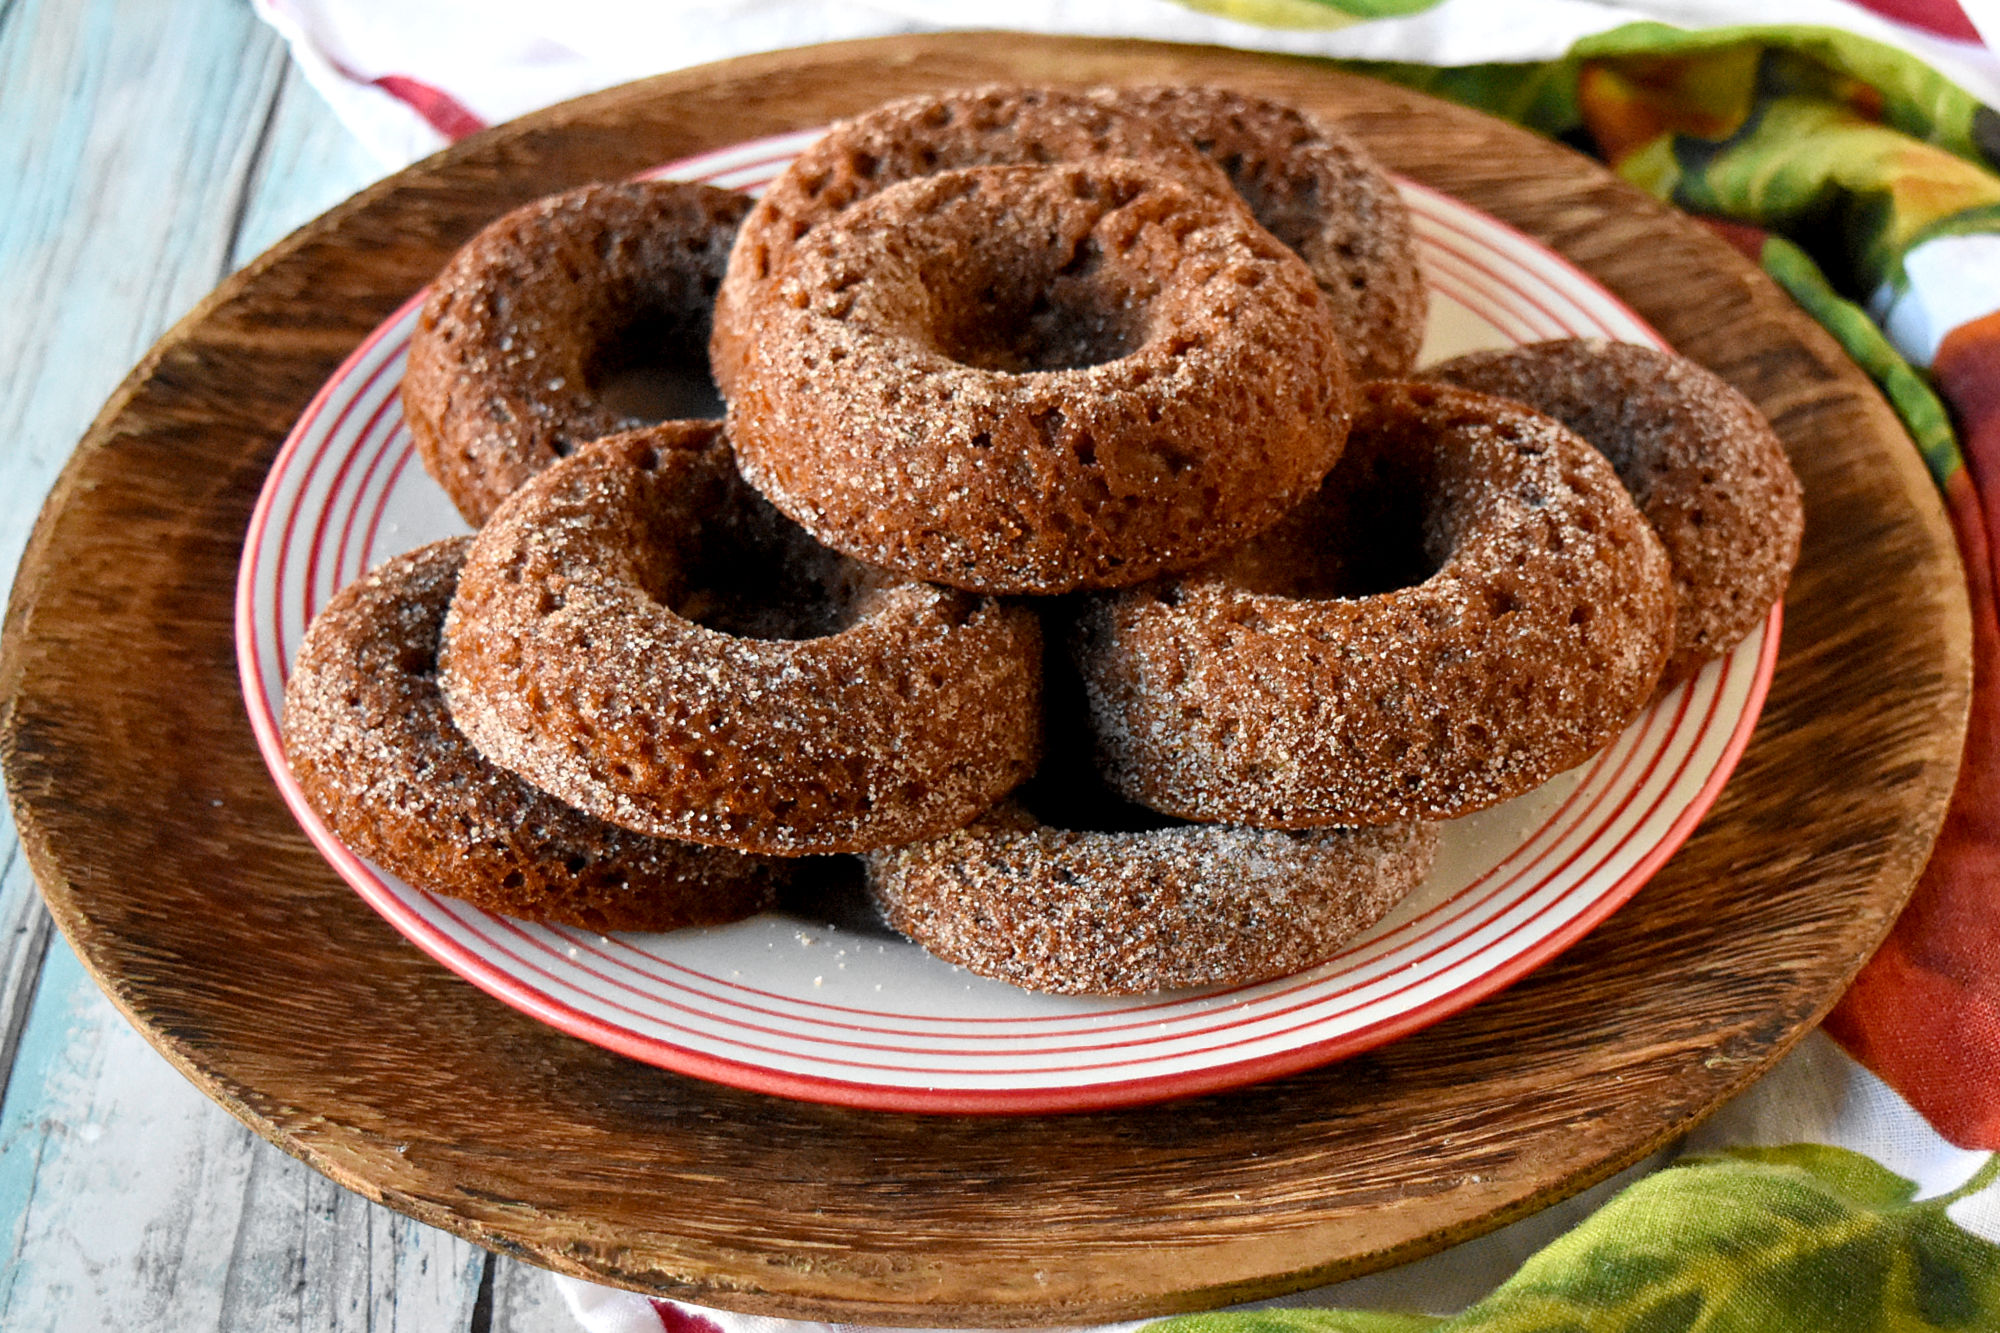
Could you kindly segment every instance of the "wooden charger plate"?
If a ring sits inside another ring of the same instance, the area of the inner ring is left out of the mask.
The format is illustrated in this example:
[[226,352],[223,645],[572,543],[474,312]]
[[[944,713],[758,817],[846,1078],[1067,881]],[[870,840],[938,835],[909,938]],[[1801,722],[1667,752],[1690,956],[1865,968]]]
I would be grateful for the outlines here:
[[[1956,551],[1931,484],[1891,411],[1824,333],[1728,246],[1566,150],[1477,114],[1295,60],[1156,44],[963,34],[869,41],[741,59],[612,90],[483,133],[362,193],[256,260],[165,337],[109,403],[55,488],[23,562],[0,649],[5,774],[27,852],[56,919],[113,1002],[189,1077],[246,1123],[341,1183],[425,1221],[570,1273],[746,1312],[927,1325],[1078,1323],[1206,1308],[1353,1275],[1439,1249],[1586,1187],[1678,1135],[1767,1067],[1832,1004],[1888,928],[1927,857],[1957,770],[1969,687],[1969,621]],[[307,842],[271,784],[242,711],[232,650],[232,591],[246,522],[275,449],[320,383],[482,223],[535,195],[852,113],[892,95],[993,80],[1043,82],[1213,81],[1267,93],[1344,118],[1393,169],[1496,215],[1580,264],[1672,341],[1756,398],[1788,441],[1807,493],[1807,541],[1787,605],[1783,653],[1761,724],[1735,776],[1701,828],[1643,892],[1583,942],[1499,996],[1411,1037],[1344,1062],[1227,1094],[1116,1112],[1000,1119],[899,1115],[780,1100],[667,1073],[560,1034],[484,995],[418,953],[340,882]]]

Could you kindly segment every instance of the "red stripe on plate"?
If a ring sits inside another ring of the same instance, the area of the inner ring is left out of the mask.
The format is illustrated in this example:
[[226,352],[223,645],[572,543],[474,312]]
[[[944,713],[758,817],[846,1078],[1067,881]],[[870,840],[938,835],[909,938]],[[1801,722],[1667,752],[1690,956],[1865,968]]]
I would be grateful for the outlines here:
[[380,526],[395,488],[415,456],[414,450],[406,448],[397,459],[381,494],[381,499],[370,519],[361,548],[364,554],[374,551]]
[[[1642,844],[1699,759],[1731,678],[1714,678],[1700,726],[1685,730],[1694,685],[1648,715],[1644,728],[1595,757],[1577,786],[1516,845],[1441,902],[1302,977],[1067,1016],[989,1015],[930,1021],[919,1015],[832,1005],[730,982],[619,940],[524,926],[388,882],[331,837],[305,804],[282,761],[269,682],[288,657],[283,602],[289,559],[307,542],[301,626],[317,608],[321,553],[344,575],[349,553],[369,564],[383,518],[406,477],[413,450],[391,392],[357,430],[352,415],[406,349],[383,341],[409,332],[422,292],[368,338],[309,406],[282,449],[253,518],[239,577],[237,621],[246,703],[272,775],[316,846],[365,899],[424,950],[499,998],[576,1035],[652,1063],[756,1090],[852,1105],[931,1111],[1047,1111],[1118,1105],[1223,1088],[1338,1058],[1421,1026],[1495,991],[1572,941],[1628,897],[1695,826],[1745,745],[1775,659],[1779,614],[1775,608],[1735,726],[1718,763],[1662,836],[1610,887],[1591,883]],[[1424,220],[1434,286],[1488,324],[1519,336],[1558,332],[1658,340],[1635,314],[1560,256],[1435,192],[1403,184]],[[657,174],[714,178],[782,166],[801,145],[788,139],[764,155],[733,148],[664,167]],[[1400,1012],[1325,1035],[1328,1028],[1470,969],[1475,973]],[[976,1063],[935,1069],[849,1058],[840,1052],[898,1054]],[[682,1042],[646,1036],[587,1011],[590,1004],[681,1036]],[[311,494],[332,453],[334,477],[316,502]],[[346,379],[378,351],[382,359],[359,385]],[[1646,807],[1611,842],[1612,830],[1643,799]],[[1673,768],[1648,801],[1641,795],[1668,762]],[[677,1016],[672,1021],[620,1000],[621,996]],[[1077,1059],[1107,1049],[1121,1052],[1118,1061]],[[588,999],[578,1005],[546,993],[545,986]],[[268,619],[272,635],[268,666],[260,627]],[[1153,1075],[1147,1065],[1194,1064]],[[859,1042],[827,1033],[891,1038]],[[298,483],[281,507],[287,477]]]
[[[1269,1013],[1239,1014],[1206,1028],[1183,1029],[1155,1037],[1150,1044],[1183,1044],[1197,1037],[1232,1031],[1310,1008],[1315,1012],[1311,1022],[1297,1027],[1322,1026],[1360,1008],[1381,1004],[1384,1000],[1435,981],[1437,973],[1426,973],[1387,993],[1372,995],[1360,1004],[1341,1010],[1326,1010],[1327,1001],[1361,988],[1357,986],[1329,994],[1316,990],[1305,1002]],[[1413,958],[1397,958],[1404,968],[1418,966],[1485,930],[1491,921],[1538,895],[1596,843],[1587,842],[1525,889],[1506,899],[1495,914],[1470,925],[1446,939],[1437,936],[1470,913],[1461,913],[1450,921],[1441,924],[1431,937],[1431,948]],[[781,1033],[801,1043],[810,1042],[814,1051],[918,1051],[936,1057],[980,1054],[986,1047],[963,1049],[945,1044],[945,1036],[923,1047],[854,1041],[845,1042],[809,1036],[795,1028],[775,1030],[765,1025],[733,1020],[712,1010],[702,1010],[703,1016],[720,1026],[736,1026],[763,1034]],[[524,940],[585,975],[628,994],[643,995],[647,993],[603,974],[579,960],[587,947],[579,946],[575,954],[555,949],[544,942],[525,935],[513,923],[489,915],[487,922]],[[999,1055],[1009,1062],[1028,1056],[1055,1053],[1067,1054],[1100,1049],[1120,1049],[1129,1055],[1149,1043],[1128,1041],[1112,1043],[1070,1044],[1055,1048],[1010,1044]],[[1045,1074],[1064,1071],[1077,1072],[1135,1064],[1135,1057],[1113,1062],[1032,1067],[1024,1070],[1019,1065],[1008,1063],[1008,1072]],[[1658,762],[1661,750],[1654,750],[1639,780],[1599,824],[1606,828],[1620,817],[1638,790],[1643,788]],[[1561,901],[1560,897],[1502,933],[1501,940],[1519,935],[1528,925],[1555,910]],[[1274,1034],[1264,1031],[1240,1041],[1214,1044],[1206,1049],[1211,1051],[1268,1039]],[[955,1068],[947,1069],[925,1066],[924,1073],[932,1075],[947,1073],[964,1074],[982,1071]],[[1629,830],[1620,843],[1600,859],[1599,865],[1607,863],[1633,835]],[[1679,730],[1679,720],[1687,714],[1685,689],[1671,734]],[[1671,784],[1655,797],[1654,808],[1671,793]],[[590,987],[571,980],[568,984],[573,989],[590,994]],[[1482,901],[1491,901],[1504,891],[1504,887],[1486,895]],[[1171,1058],[1185,1058],[1190,1052],[1178,1049]],[[835,1063],[848,1063],[829,1053],[825,1058]],[[1481,952],[1489,952],[1497,940],[1482,946]],[[685,1005],[671,1006],[678,1011],[687,1012]],[[1095,1036],[1100,1034],[1087,1031],[1077,1035]],[[463,913],[453,912],[464,923]],[[601,957],[594,949],[587,951]]]
[[[1292,983],[1258,983],[1265,987],[1278,986],[1260,993],[1250,1003],[1269,1007],[1302,990],[1312,989],[1311,1003],[1319,1004],[1376,982],[1379,971],[1406,966],[1406,956],[1380,947],[1388,940],[1420,930],[1427,934],[1447,927],[1490,903],[1526,874],[1533,873],[1538,860],[1519,867],[1508,879],[1468,902],[1470,896],[1562,819],[1588,785],[1587,779],[1510,854],[1424,913],[1366,942],[1372,954],[1330,975],[1324,970],[1341,962],[1339,957],[1308,971]],[[1091,1021],[1096,1015],[1068,1019],[1012,1018],[939,1020],[951,1024],[1014,1024],[1076,1022],[1078,1027],[1034,1034],[1040,1036],[1096,1036],[1105,1033],[1160,1027],[1162,1019],[1114,1025]],[[767,1014],[778,1011],[665,978],[603,953],[599,948],[582,939],[573,941],[577,948],[660,984],[701,993],[715,1004]],[[708,976],[665,959],[658,959],[611,937],[607,943],[714,986],[751,994],[770,1002],[808,1003],[787,996]],[[892,1028],[852,1022],[836,1022],[806,1014],[793,1016],[793,1021],[842,1030],[913,1036],[936,1031],[932,1029]],[[1237,994],[1256,988],[1247,984],[1218,992],[1204,991],[1196,1001],[1177,1000],[1168,1003],[1187,1006],[1192,1010],[1182,1021],[1195,1022],[1206,1016],[1216,995]],[[814,1006],[821,1011],[892,1020],[911,1016],[891,1011],[872,1011],[832,1005]],[[1559,842],[1574,833],[1595,807],[1595,800],[1555,839]],[[1285,1008],[1255,1010],[1240,1022],[1298,1008],[1296,1004]],[[1117,1013],[1137,1013],[1164,1006],[1136,1005]],[[1347,982],[1343,989],[1329,992],[1323,988],[1334,980]],[[1596,773],[1612,746],[1591,763],[1591,772]],[[1172,1038],[1162,1035],[1155,1040],[1177,1039],[1189,1030],[1175,1027]],[[1439,915],[1456,906],[1460,909],[1447,916]]]
[[[1670,346],[1632,307],[1565,256],[1533,238],[1484,213],[1420,183],[1398,177],[1397,186],[1416,207],[1429,209],[1425,215],[1468,239],[1476,235],[1474,223],[1507,243],[1511,251],[1516,245],[1538,265],[1554,272],[1573,290],[1588,294],[1592,303],[1601,303],[1630,325],[1630,332],[1618,331],[1613,336],[1642,336],[1664,350]],[[1551,274],[1537,272],[1537,278],[1549,283]],[[1600,325],[1607,332],[1613,332],[1608,325]]]
[[[1405,1035],[1445,1016],[1432,1005],[1390,1019],[1336,1041],[1248,1059],[1233,1065],[1099,1083],[1050,1088],[906,1088],[794,1073],[702,1052],[668,1047],[670,1069],[755,1091],[865,1108],[961,1114],[1008,1114],[1092,1110],[1210,1092],[1296,1071]],[[513,978],[487,972],[477,957],[452,940],[428,931],[410,937],[430,954],[498,998],[564,1030],[634,1058],[660,1064],[663,1052],[654,1044],[563,1003],[524,988]],[[1530,953],[1511,960],[1491,972],[1467,1004],[1510,983],[1578,938],[1624,901],[1620,898],[1598,903]],[[1741,714],[1723,759],[1675,828],[1683,838],[1712,801],[1749,738],[1757,715],[1752,707]],[[1774,608],[1753,679],[1754,703],[1760,703],[1776,656],[1781,610]],[[360,862],[311,818],[305,831],[337,867],[360,869]],[[377,901],[364,893],[395,925],[415,925],[403,903]],[[1656,848],[1653,866],[1638,866],[1627,878],[1633,887],[1679,844],[1672,837]],[[289,800],[297,793],[286,772],[277,774]]]
[[[342,489],[355,464],[366,452],[365,443],[389,413],[398,409],[397,395],[392,392],[376,405],[357,433],[352,447],[340,451],[340,461],[314,519],[302,599],[301,626],[308,625],[324,602],[319,596],[319,557],[327,549],[330,526],[336,513],[342,514],[338,529],[333,529],[334,555],[330,588],[335,591],[351,577],[344,568],[345,551],[355,509],[352,502],[342,503]],[[371,393],[386,373],[389,362],[385,361],[369,379],[367,389],[357,400]]]

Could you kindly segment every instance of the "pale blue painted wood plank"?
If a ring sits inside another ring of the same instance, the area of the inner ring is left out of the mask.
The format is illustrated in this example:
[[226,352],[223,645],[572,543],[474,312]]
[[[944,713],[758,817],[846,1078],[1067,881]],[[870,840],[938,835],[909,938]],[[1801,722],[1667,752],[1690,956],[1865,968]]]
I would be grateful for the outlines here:
[[288,64],[250,184],[230,256],[231,268],[242,266],[299,227],[385,174],[385,168],[342,126],[296,68]]
[[[0,19],[0,268],[0,504],[0,574],[10,581],[43,494],[105,397],[167,322],[211,287],[221,260],[216,235],[226,233],[284,57],[280,45],[238,4],[149,5],[139,0],[14,0]],[[18,1032],[48,929],[25,873],[0,876],[0,926],[11,945],[0,1011],[0,1039]],[[18,864],[16,835],[9,818],[0,813],[0,854]]]
[[[0,573],[9,583],[43,495],[104,398],[167,322],[211,287],[221,260],[216,235],[226,233],[284,57],[280,46],[241,6],[219,3],[151,5],[139,0],[14,0],[0,15],[0,273],[0,479]],[[16,871],[0,877],[0,928],[9,947],[0,1002],[0,1045],[17,1033],[47,935],[46,919],[20,862],[12,820],[0,813],[0,854]]]
[[[0,576],[10,578],[41,497],[96,409],[147,345],[237,263],[376,174],[303,87],[281,96],[287,65],[279,42],[232,1],[0,0],[0,312],[0,562]],[[48,928],[9,824],[0,815],[0,1055],[14,1034],[20,1043],[0,1111],[0,1328],[444,1330],[469,1328],[486,1257],[474,1247],[350,1195],[253,1136],[183,1080],[111,1009],[58,937],[42,958]]]
[[245,1136],[252,1173],[222,1295],[223,1327],[305,1333],[426,1333],[430,1330],[470,1329],[488,1256],[479,1248],[364,1200],[263,1143]]
[[39,1075],[37,1096],[13,1098],[0,1114],[0,1218],[10,1219],[0,1274],[0,1326],[20,1333],[114,1327],[128,1333],[425,1331],[470,1328],[484,1261],[482,1252],[350,1194],[264,1144],[199,1095],[97,993],[60,940],[50,949],[43,986],[21,1041],[21,1067]]
[[4,1103],[20,1037],[54,927],[35,887],[9,813],[0,810],[0,1106]]
[[241,4],[144,0],[18,0],[0,49],[0,277],[0,442],[0,569],[13,570],[40,498],[96,410],[148,345],[213,286],[226,265],[235,209],[286,59],[282,46]]
[[494,1255],[489,1260],[493,1275],[491,1292],[489,1329],[473,1333],[556,1333],[577,1328],[576,1323],[548,1273],[521,1262]]

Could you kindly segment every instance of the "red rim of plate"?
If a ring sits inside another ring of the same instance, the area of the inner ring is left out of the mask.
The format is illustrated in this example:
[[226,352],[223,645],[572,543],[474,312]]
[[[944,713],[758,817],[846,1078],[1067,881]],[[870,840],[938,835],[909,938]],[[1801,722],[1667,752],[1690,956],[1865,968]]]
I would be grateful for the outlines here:
[[[239,573],[235,611],[239,670],[253,732],[279,790],[318,851],[375,910],[431,957],[496,998],[560,1030],[641,1061],[739,1088],[805,1100],[871,1109],[955,1114],[1038,1113],[1106,1109],[1219,1091],[1299,1071],[1369,1049],[1429,1025],[1494,994],[1575,942],[1630,898],[1686,839],[1718,795],[1748,743],[1774,671],[1783,610],[1775,606],[1757,644],[1738,647],[1758,654],[1738,715],[1703,784],[1635,863],[1556,928],[1477,974],[1409,1007],[1319,1040],[1305,1040],[1270,1051],[1166,1072],[1067,1084],[1040,1083],[1021,1087],[945,1087],[875,1082],[785,1069],[698,1049],[624,1027],[541,989],[525,976],[544,975],[554,987],[576,985],[541,969],[530,954],[562,952],[572,963],[586,952],[594,961],[582,967],[608,991],[639,989],[613,972],[628,972],[650,986],[649,1000],[676,985],[666,974],[686,968],[587,932],[529,928],[442,898],[418,897],[461,928],[472,922],[510,936],[507,948],[482,937],[485,953],[468,946],[391,887],[329,831],[306,801],[287,767],[265,672],[269,665],[283,679],[285,562],[302,501],[342,422],[325,431],[298,487],[277,552],[272,623],[261,627],[257,612],[261,554],[287,478],[329,404],[371,360],[378,362],[341,411],[367,410],[371,417],[336,460],[334,495],[365,444],[397,410],[393,391],[368,408],[362,404],[400,356],[400,348],[382,349],[389,338],[406,337],[421,291],[369,335],[311,400],[279,452],[252,516]],[[1507,336],[1520,340],[1596,332],[1608,337],[1643,335],[1664,346],[1638,316],[1570,262],[1499,222],[1429,188],[1403,181],[1425,243],[1426,274],[1436,292],[1460,303]],[[1580,814],[1572,810],[1589,778],[1516,847],[1465,886],[1400,926],[1357,942],[1356,953],[1386,957],[1384,941],[1429,923],[1420,940],[1457,927],[1504,892],[1592,818],[1598,801],[1619,795],[1613,787],[1597,791]],[[846,1032],[933,1038],[924,1054],[952,1054],[911,1015],[806,1002],[705,976],[701,980],[751,997],[726,1002],[736,1011]],[[686,159],[649,173],[753,187],[766,180],[819,132],[806,131]],[[345,566],[351,539],[360,559],[372,550],[388,497],[412,455],[407,445],[384,467],[397,426],[391,422],[389,437],[367,462],[334,551],[335,570]],[[1268,1030],[1269,1020],[1309,1010],[1382,981],[1381,974],[1352,981],[1344,971],[1336,990],[1295,979],[1194,993],[1201,1012],[1228,1018],[1208,1002],[1252,990],[1264,997],[1304,996],[1290,1008],[1260,1010],[1255,1019],[1267,1029],[1233,1044],[1260,1044],[1328,1021],[1327,1015],[1300,1018],[1293,1029]],[[1510,283],[1509,275],[1480,263],[1481,255],[1502,244],[1517,267],[1601,310],[1595,330],[1578,329]],[[1635,839],[1699,753],[1724,692],[1720,685],[1711,690],[1700,729],[1649,809],[1607,850],[1599,846],[1604,830],[1596,827],[1539,886],[1583,855],[1601,852],[1600,867]],[[1627,764],[1643,757],[1632,736],[1651,729],[1664,704],[1586,767],[1593,777],[1605,763]],[[1047,1049],[1066,1054],[1125,1047],[1112,1036],[1121,1029],[1153,1024],[1136,1022],[1086,1024],[1090,1044],[1059,1043]],[[1073,1062],[1045,1069],[934,1070],[942,1075],[1005,1078],[1088,1069]],[[1170,993],[1156,1001],[1139,1001],[1113,1011],[1120,1020],[1184,1007],[1183,993]],[[325,544],[324,510],[313,535],[303,601],[311,601]],[[1007,1025],[1018,1031],[1066,1020],[1033,1017],[957,1018],[939,1023]],[[1540,842],[1548,844],[1513,875],[1480,895],[1476,892]],[[1691,683],[1679,691],[1679,711],[1662,742],[1678,737],[1695,690]],[[1663,753],[1656,748],[1638,786],[1626,790],[1612,817],[1623,816]],[[1501,934],[1503,939],[1576,893],[1573,886]],[[1431,950],[1434,955],[1489,928],[1503,910]],[[747,1033],[760,1031],[757,1022],[721,1017],[719,1008],[699,1015]],[[868,1067],[868,1061],[808,1055],[818,1066]],[[840,1049],[897,1051],[892,1043],[848,1040]],[[901,1029],[819,1014],[893,1020],[907,1025]],[[1532,889],[1501,904],[1509,912],[1532,899]],[[383,476],[371,508],[363,502],[379,470]],[[264,627],[273,635],[269,657],[258,648]],[[1346,1013],[1397,993],[1392,991],[1355,1003]],[[600,994],[593,997],[600,1008],[620,1006]],[[730,1042],[746,1052],[758,1048],[746,1039]],[[299,607],[301,629],[315,606]],[[1456,914],[1439,922],[1430,919],[1455,906]],[[1515,300],[1503,310],[1496,289]],[[659,1018],[629,1011],[658,1028]],[[511,958],[510,967],[495,962],[495,953]],[[909,1064],[880,1067],[915,1073]],[[1192,1035],[1239,1025],[1227,1022]],[[1051,1038],[1079,1035],[1052,1029]],[[711,991],[700,997],[722,1004]]]

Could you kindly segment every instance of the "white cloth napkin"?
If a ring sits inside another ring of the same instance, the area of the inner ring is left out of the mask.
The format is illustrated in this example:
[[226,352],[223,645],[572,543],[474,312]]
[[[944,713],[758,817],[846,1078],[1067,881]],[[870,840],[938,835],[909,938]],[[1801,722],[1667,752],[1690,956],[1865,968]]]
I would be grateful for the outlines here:
[[[1447,65],[1555,59],[1582,37],[1633,21],[1654,20],[1691,28],[1746,23],[1801,23],[1846,28],[1918,55],[1989,105],[2000,106],[2000,62],[1987,45],[1949,40],[1842,0],[1623,0],[1450,0],[1412,17],[1353,23],[1329,7],[1324,30],[1269,29],[1155,0],[657,0],[570,0],[551,6],[536,0],[252,0],[257,11],[285,37],[302,71],[348,127],[388,167],[401,167],[465,134],[563,99],[676,68],[791,46],[896,33],[987,27],[1075,35],[1134,36],[1310,55]],[[1946,280],[1877,295],[1874,312],[1917,365],[1928,365],[1944,332],[1988,311],[1991,286]],[[2000,243],[1990,236],[1942,239],[1930,267],[2000,266]],[[1991,39],[2000,36],[2000,0],[1960,0],[1964,12]]]
[[[1988,104],[2000,104],[2000,64],[1985,46],[1944,39],[1837,0],[1635,0],[1634,4],[1594,0],[1452,0],[1408,18],[1307,30],[1262,28],[1152,0],[834,0],[820,4],[791,0],[563,0],[252,0],[256,10],[286,38],[300,67],[353,133],[389,166],[401,166],[462,134],[564,98],[666,70],[757,51],[849,38],[949,28],[993,27],[1079,35],[1141,36],[1293,53],[1445,64],[1555,58],[1582,36],[1644,18],[1693,27],[1756,22],[1836,25],[1901,48],[1924,59]],[[1697,1131],[1688,1142],[1564,1203],[1484,1237],[1388,1272],[1266,1303],[1454,1312],[1474,1302],[1507,1277],[1526,1256],[1567,1230],[1631,1180],[1684,1152],[1807,1141],[1847,1146],[1920,1183],[1923,1198],[1963,1184],[1986,1156],[1949,1145],[1891,1089],[1814,1032],[1768,1076]],[[856,1327],[757,1318],[646,1298],[566,1278],[554,1278],[582,1327],[595,1333],[800,1333]],[[1948,281],[1922,285],[1939,293],[1935,309],[1919,304],[1881,312],[1907,353],[1924,365],[1944,328],[1985,311],[1957,309],[1950,276],[1966,259],[1939,254]],[[1951,1216],[1977,1234],[2000,1241],[2000,1190],[1991,1189],[1958,1203]],[[1989,39],[2000,39],[2000,0],[1962,0],[1962,8]],[[1971,260],[2000,265],[2000,252]]]
[[[284,36],[302,70],[353,132],[388,166],[399,167],[442,146],[456,132],[507,119],[562,99],[664,71],[758,51],[892,33],[986,27],[1076,35],[1144,37],[1292,53],[1450,65],[1555,58],[1581,37],[1629,22],[1651,19],[1691,28],[1746,23],[1801,23],[1845,28],[1915,53],[1988,104],[2000,105],[2000,64],[1984,46],[1941,38],[1840,0],[1513,0],[1451,0],[1415,16],[1305,31],[1260,27],[1154,0],[618,0],[268,0],[252,0],[257,11]],[[1962,0],[1962,7],[1989,37],[2000,36],[2000,0]]]

